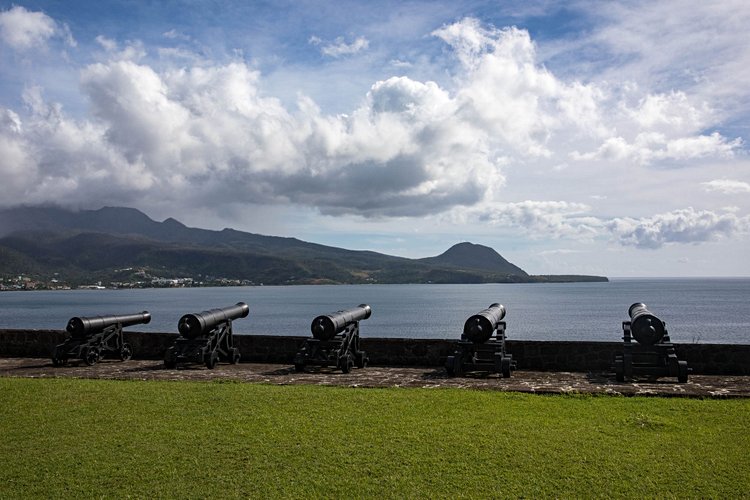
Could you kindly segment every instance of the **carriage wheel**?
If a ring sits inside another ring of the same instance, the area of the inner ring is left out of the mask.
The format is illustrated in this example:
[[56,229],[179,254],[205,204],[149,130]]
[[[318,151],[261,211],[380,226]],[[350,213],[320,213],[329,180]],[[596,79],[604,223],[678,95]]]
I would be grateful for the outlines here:
[[120,351],[120,358],[122,361],[126,361],[131,359],[132,355],[132,349],[129,343],[123,343],[122,347]]
[[212,351],[208,357],[206,361],[206,367],[209,369],[213,369],[216,365],[218,361],[218,354],[216,351]]
[[686,361],[679,361],[678,364],[678,382],[681,383],[686,383],[688,380],[688,366]]
[[463,359],[461,356],[454,356],[453,363],[453,371],[455,375],[455,376],[462,377],[464,376],[464,372]]
[[622,358],[619,358],[615,360],[615,371],[616,381],[619,382],[624,382],[624,362]]
[[99,352],[97,348],[89,348],[84,354],[84,360],[87,365],[92,366],[98,362],[100,357]]
[[354,363],[350,355],[348,355],[339,360],[340,367],[342,371],[344,374],[348,374],[351,370],[354,365]]
[[238,364],[241,358],[241,355],[239,349],[235,348],[234,348],[230,356],[230,363],[233,364]]
[[511,359],[508,357],[504,357],[501,362],[502,374],[503,378],[510,378],[511,374]]
[[171,369],[176,368],[177,364],[176,356],[174,348],[170,347],[166,352],[164,362],[166,368]]
[[453,356],[448,356],[446,360],[446,362],[445,366],[447,374],[452,377],[455,376],[454,364],[455,360],[454,362],[455,357]]
[[368,363],[368,359],[366,355],[365,351],[360,351],[357,356],[356,359],[356,366],[361,369],[366,367]]

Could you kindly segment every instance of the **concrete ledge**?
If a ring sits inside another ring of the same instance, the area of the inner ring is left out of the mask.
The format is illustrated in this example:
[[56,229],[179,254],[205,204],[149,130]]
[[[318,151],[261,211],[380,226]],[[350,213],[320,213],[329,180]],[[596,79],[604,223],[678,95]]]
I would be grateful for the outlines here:
[[[584,372],[610,370],[614,355],[623,348],[620,342],[591,342],[507,340],[507,351],[512,354],[520,370]],[[403,339],[362,337],[361,348],[366,351],[372,365],[389,366],[405,366],[438,367],[443,365],[446,357],[454,351],[454,341],[435,339]],[[687,361],[694,374],[721,375],[750,375],[750,345],[722,344],[675,344],[679,359]],[[307,336],[235,335],[235,345],[240,349],[243,362],[292,364],[293,356]],[[0,330],[0,357],[49,357],[55,346],[65,340],[66,332],[55,330]],[[125,337],[132,347],[134,359],[162,359],[166,350],[178,335],[173,333],[146,333],[125,331]]]

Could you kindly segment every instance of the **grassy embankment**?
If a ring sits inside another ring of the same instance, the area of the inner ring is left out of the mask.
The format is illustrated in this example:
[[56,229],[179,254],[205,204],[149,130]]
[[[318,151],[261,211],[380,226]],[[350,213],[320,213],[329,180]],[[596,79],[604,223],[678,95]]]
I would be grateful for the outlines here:
[[104,381],[63,379],[43,380],[1,378],[0,391],[0,498],[55,497],[333,497],[580,497],[603,496],[652,497],[739,497],[750,493],[750,400],[721,400],[525,395],[508,393],[439,389],[360,389],[307,386],[278,386],[232,383]]

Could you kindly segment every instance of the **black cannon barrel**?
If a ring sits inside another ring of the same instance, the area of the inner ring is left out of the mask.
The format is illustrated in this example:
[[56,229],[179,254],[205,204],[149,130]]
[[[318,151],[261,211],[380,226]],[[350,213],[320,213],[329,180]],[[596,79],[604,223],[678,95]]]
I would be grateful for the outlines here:
[[321,315],[316,317],[311,324],[311,330],[313,337],[319,340],[328,340],[332,338],[351,324],[358,321],[368,319],[371,315],[372,311],[370,306],[366,304],[361,304],[357,307],[332,313],[328,315]]
[[100,332],[112,325],[119,323],[124,327],[140,324],[146,324],[150,322],[151,316],[147,310],[139,313],[126,315],[114,315],[83,317],[74,317],[69,320],[66,327],[67,331],[76,337],[82,337]]
[[464,325],[463,335],[467,339],[475,343],[483,343],[490,339],[498,324],[505,316],[506,310],[504,306],[498,303],[492,303],[489,307],[467,319]]
[[649,311],[644,303],[634,303],[629,308],[628,313],[631,319],[631,332],[636,341],[645,345],[652,345],[660,342],[666,333],[665,323]]
[[212,309],[198,313],[185,314],[180,319],[178,323],[178,331],[183,337],[192,338],[207,334],[215,327],[220,324],[234,319],[246,317],[249,313],[249,306],[243,302],[238,302],[237,304],[229,307]]

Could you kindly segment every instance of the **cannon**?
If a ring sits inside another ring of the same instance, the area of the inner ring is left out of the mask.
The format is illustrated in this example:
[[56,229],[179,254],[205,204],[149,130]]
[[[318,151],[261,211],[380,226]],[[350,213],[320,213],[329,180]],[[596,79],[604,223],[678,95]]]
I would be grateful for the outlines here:
[[310,329],[314,338],[306,340],[296,354],[294,360],[294,367],[297,372],[303,372],[307,365],[311,365],[324,367],[333,366],[345,373],[349,373],[354,366],[361,368],[367,367],[368,359],[365,352],[360,349],[359,321],[368,319],[371,315],[372,311],[369,305],[361,304],[357,307],[325,315],[318,316],[312,321]]
[[653,377],[676,376],[679,383],[687,382],[690,370],[686,361],[678,360],[675,349],[670,339],[665,322],[650,312],[645,304],[639,302],[631,305],[627,312],[631,320],[622,322],[623,336],[623,351],[614,354],[614,369],[617,382],[622,382],[626,379],[632,379],[634,375],[644,375]]
[[468,372],[476,372],[499,373],[505,378],[511,377],[511,372],[517,367],[510,354],[506,353],[505,336],[506,324],[503,320],[506,313],[505,307],[498,303],[493,303],[487,308],[473,315],[466,320],[460,340],[456,344],[454,353],[446,358],[446,370],[450,376],[462,376]]
[[178,363],[190,363],[205,364],[208,369],[213,369],[221,358],[232,364],[238,363],[241,356],[238,348],[234,347],[232,327],[232,320],[246,317],[249,313],[249,306],[245,303],[239,302],[232,306],[183,315],[178,322],[178,328],[179,336],[170,347],[166,350],[164,360],[165,367],[172,369],[176,367]]
[[115,315],[84,317],[74,317],[69,320],[66,326],[66,330],[70,335],[63,343],[56,346],[53,353],[52,360],[54,366],[62,366],[70,359],[81,359],[89,366],[93,365],[106,356],[118,357],[123,361],[129,360],[132,355],[132,347],[123,340],[123,328],[134,325],[150,323],[151,317],[150,313],[144,311],[140,313],[125,315]]
[[662,341],[666,335],[666,326],[664,322],[650,312],[644,303],[635,303],[630,306],[628,313],[630,317],[630,330],[633,338],[639,343],[645,345],[653,345]]

